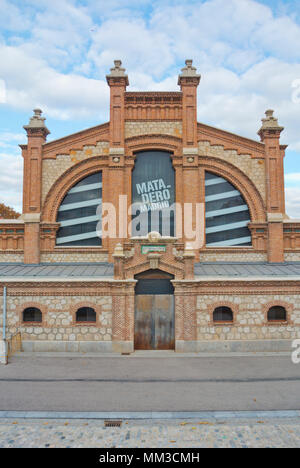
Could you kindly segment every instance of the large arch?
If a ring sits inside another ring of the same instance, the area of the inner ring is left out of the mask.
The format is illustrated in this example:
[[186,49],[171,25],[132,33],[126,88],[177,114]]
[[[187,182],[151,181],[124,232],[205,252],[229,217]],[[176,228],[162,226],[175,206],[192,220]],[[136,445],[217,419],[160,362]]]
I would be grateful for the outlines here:
[[133,156],[135,152],[150,151],[148,150],[155,151],[155,150],[162,151],[166,151],[174,154],[174,156],[179,156],[182,152],[182,140],[181,138],[169,135],[149,134],[145,135],[139,135],[127,138],[125,141],[126,154]]
[[51,188],[47,196],[43,207],[41,219],[44,222],[56,223],[57,212],[65,196],[72,187],[82,179],[96,172],[103,170],[107,165],[107,163],[102,156],[100,157],[94,157],[83,161],[73,166],[63,173],[56,181]]
[[266,210],[264,202],[261,195],[256,187],[249,177],[243,173],[240,169],[228,162],[214,157],[201,157],[199,160],[199,166],[205,170],[222,177],[227,180],[240,191],[246,202],[249,208],[251,218],[251,222],[266,222]]

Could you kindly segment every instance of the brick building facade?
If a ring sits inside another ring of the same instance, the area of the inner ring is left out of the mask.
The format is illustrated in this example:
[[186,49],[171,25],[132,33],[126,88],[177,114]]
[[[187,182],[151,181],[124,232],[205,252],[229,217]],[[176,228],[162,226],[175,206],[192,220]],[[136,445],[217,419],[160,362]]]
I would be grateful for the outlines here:
[[[291,220],[285,213],[283,162],[286,146],[280,144],[281,127],[271,111],[267,111],[259,131],[260,141],[252,140],[197,122],[197,89],[201,77],[188,59],[178,79],[179,92],[128,92],[129,80],[119,60],[106,78],[110,89],[110,121],[96,127],[47,143],[48,129],[39,109],[25,127],[29,143],[21,145],[24,162],[23,213],[19,220],[0,220],[0,296],[7,289],[7,331],[9,335],[21,332],[24,350],[45,351],[83,351],[132,352],[136,349],[173,349],[178,352],[240,350],[269,351],[290,349],[292,340],[300,337],[300,221]],[[170,224],[174,230],[167,235],[161,231],[161,219],[149,222],[146,232],[139,231],[130,209],[132,202],[140,200],[148,218],[150,212],[162,212],[171,201],[177,203]],[[194,245],[186,231],[196,231],[197,221],[203,228],[203,243]],[[115,228],[105,235],[109,211],[109,203],[115,208]],[[0,322],[4,319],[1,301]]]

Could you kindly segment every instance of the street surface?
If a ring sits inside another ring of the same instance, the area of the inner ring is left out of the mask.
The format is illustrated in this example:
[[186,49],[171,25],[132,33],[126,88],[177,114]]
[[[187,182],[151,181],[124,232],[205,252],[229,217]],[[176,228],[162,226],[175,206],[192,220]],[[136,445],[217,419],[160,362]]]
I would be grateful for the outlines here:
[[217,411],[300,410],[300,365],[292,364],[290,355],[215,357],[191,356],[185,357],[163,354],[159,357],[137,353],[132,356],[79,357],[60,357],[28,355],[11,357],[9,366],[0,365],[0,411],[79,411],[83,412],[130,411]]

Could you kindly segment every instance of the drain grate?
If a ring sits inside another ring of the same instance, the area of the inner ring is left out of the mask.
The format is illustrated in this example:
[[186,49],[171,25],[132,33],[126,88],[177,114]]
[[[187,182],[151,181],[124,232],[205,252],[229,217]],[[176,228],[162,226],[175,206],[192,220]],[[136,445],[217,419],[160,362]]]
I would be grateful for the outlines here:
[[104,426],[107,427],[121,427],[122,425],[122,421],[118,420],[105,420],[104,422]]

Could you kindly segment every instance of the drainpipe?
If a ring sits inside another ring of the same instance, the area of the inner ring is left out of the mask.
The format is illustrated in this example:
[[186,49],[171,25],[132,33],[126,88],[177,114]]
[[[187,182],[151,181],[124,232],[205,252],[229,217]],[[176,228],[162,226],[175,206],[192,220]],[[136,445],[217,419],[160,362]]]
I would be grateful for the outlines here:
[[3,291],[3,332],[4,352],[4,364],[7,364],[8,362],[8,352],[6,338],[6,329],[7,309],[7,288],[8,287],[4,286]]

